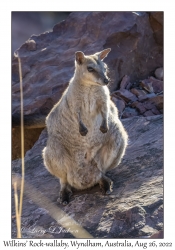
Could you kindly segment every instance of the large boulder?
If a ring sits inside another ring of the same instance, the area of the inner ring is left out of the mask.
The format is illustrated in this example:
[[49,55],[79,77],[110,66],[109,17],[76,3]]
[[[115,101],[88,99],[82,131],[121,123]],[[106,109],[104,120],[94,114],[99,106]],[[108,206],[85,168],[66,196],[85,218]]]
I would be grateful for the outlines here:
[[13,52],[18,48],[28,39],[31,34],[39,34],[45,31],[50,29],[54,24],[63,20],[71,13],[69,12],[32,12],[28,11],[28,12],[17,11],[13,11],[12,14],[12,24],[11,28],[12,32],[11,34],[12,40],[12,52]]
[[[152,13],[140,12],[74,12],[69,15],[67,19],[57,24],[53,27],[53,31],[44,33],[40,35],[33,35],[15,52],[21,57],[24,99],[24,114],[48,114],[53,105],[58,101],[74,72],[74,55],[77,50],[81,50],[88,54],[94,53],[109,47],[113,49],[105,60],[108,64],[110,71],[111,83],[110,90],[117,90],[120,82],[125,75],[129,75],[132,82],[144,79],[158,68],[163,67],[163,48],[161,34],[163,25],[162,21],[163,12]],[[20,94],[19,75],[18,58],[14,55],[12,63],[12,113],[20,113]]]
[[[35,144],[32,149],[27,152],[25,158],[25,188],[23,204],[22,223],[22,236],[29,238],[63,238],[82,237],[80,227],[84,228],[92,237],[111,238],[147,238],[153,235],[157,235],[163,228],[163,119],[162,115],[154,115],[156,116],[144,117],[135,116],[122,121],[129,135],[129,144],[127,148],[126,153],[120,165],[115,169],[109,171],[107,175],[114,181],[113,193],[109,195],[102,195],[98,186],[82,191],[75,191],[70,203],[66,206],[61,205],[57,199],[59,195],[60,187],[59,181],[46,170],[43,164],[41,153],[46,144],[47,136],[46,128],[41,134],[39,139]],[[12,197],[12,219],[12,237],[16,238],[15,208],[14,205],[14,197]],[[16,160],[12,163],[14,176],[21,174],[21,160]],[[67,219],[67,214],[70,219],[70,225],[68,225],[66,231],[62,226]],[[79,231],[76,231],[78,226]]]

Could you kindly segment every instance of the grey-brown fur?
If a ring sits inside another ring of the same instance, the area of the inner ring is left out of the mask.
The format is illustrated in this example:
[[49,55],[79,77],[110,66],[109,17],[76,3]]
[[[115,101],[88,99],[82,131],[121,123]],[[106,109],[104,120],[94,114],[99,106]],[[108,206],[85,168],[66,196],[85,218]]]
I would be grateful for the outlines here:
[[61,189],[60,195],[62,203],[66,205],[69,201],[69,195],[71,192],[71,187],[78,189],[85,189],[94,186],[98,182],[104,194],[111,192],[111,180],[105,176],[107,170],[117,167],[124,155],[127,144],[127,134],[123,126],[118,117],[118,113],[117,109],[111,100],[108,88],[106,85],[109,81],[106,73],[107,67],[103,60],[111,49],[107,49],[90,56],[86,56],[81,52],[76,52],[75,71],[73,78],[70,81],[69,85],[63,94],[61,99],[53,108],[46,119],[46,123],[48,134],[47,146],[43,150],[44,163],[49,172],[60,179]]

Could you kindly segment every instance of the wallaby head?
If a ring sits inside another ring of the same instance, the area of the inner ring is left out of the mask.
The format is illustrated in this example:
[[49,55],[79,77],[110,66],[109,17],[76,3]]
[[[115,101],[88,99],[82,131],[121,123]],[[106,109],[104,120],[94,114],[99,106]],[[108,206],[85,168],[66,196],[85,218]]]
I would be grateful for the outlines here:
[[75,74],[76,75],[81,79],[82,83],[85,83],[91,85],[101,85],[103,86],[108,84],[109,80],[108,76],[107,75],[107,66],[103,61],[103,60],[108,54],[111,50],[112,49],[108,48],[100,52],[98,52],[92,55],[86,55],[82,52],[81,51],[77,51],[75,54],[75,65],[76,69]]

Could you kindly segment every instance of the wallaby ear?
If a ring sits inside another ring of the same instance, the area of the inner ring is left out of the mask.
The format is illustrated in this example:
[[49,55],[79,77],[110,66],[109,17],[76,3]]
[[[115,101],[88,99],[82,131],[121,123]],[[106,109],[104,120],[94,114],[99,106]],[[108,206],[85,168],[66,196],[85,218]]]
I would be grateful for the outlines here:
[[83,64],[85,56],[83,52],[79,51],[78,50],[75,54],[76,58],[76,62],[80,65]]
[[106,57],[111,50],[111,48],[108,48],[104,50],[100,52],[99,52],[98,56],[99,54],[99,59],[102,60]]

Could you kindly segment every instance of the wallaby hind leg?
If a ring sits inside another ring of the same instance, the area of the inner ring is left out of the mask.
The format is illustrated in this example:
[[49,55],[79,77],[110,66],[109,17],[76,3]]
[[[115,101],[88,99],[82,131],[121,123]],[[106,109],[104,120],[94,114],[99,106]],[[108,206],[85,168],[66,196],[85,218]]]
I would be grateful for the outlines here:
[[71,192],[65,188],[61,190],[60,193],[60,200],[63,205],[67,205],[69,203],[71,194],[73,193]]
[[99,183],[100,188],[102,192],[102,194],[109,194],[113,191],[112,190],[113,183],[111,179],[104,175],[103,175],[100,180]]
[[63,205],[67,205],[69,203],[70,199],[70,198],[72,194],[71,188],[69,184],[65,183],[63,184],[61,181],[61,186],[60,197],[60,201]]

